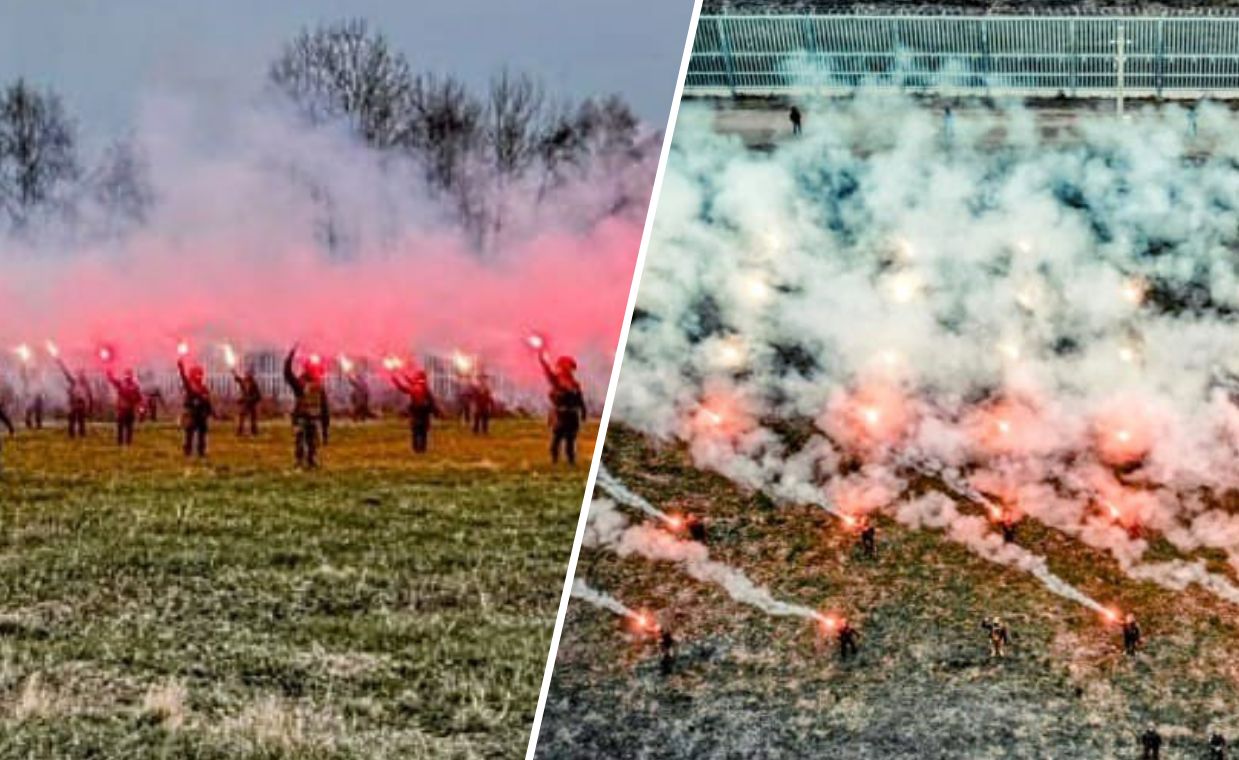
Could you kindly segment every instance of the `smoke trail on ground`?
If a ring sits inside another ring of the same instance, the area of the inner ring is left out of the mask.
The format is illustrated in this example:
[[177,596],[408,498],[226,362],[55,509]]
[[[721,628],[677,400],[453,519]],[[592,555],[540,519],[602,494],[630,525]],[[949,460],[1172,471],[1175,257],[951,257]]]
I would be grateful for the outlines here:
[[710,559],[708,549],[698,542],[680,540],[663,530],[647,525],[628,526],[626,519],[615,510],[614,502],[604,499],[595,499],[590,506],[587,531],[583,546],[609,549],[621,557],[640,556],[650,560],[677,563],[688,575],[701,582],[719,586],[734,600],[753,607],[773,616],[791,616],[820,621],[825,619],[815,610],[805,606],[778,600],[764,587],[757,585],[739,570],[723,563]]
[[580,579],[575,579],[571,588],[571,596],[585,601],[595,606],[612,612],[617,615],[636,619],[638,614],[610,595],[592,588]]
[[600,465],[596,481],[598,486],[604,490],[616,501],[638,509],[647,514],[663,521],[668,521],[669,517],[666,513],[656,508],[647,500],[629,489],[611,474],[604,465]]

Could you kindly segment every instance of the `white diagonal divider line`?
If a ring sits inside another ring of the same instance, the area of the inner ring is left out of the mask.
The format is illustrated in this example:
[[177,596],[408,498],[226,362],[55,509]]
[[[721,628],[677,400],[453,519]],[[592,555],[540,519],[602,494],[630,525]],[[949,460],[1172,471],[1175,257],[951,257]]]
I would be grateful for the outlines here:
[[691,15],[677,80],[650,199],[621,331],[615,353],[615,357],[583,499],[571,553],[564,580],[553,636],[547,658],[536,711],[526,752],[526,760],[531,760],[534,756],[566,613],[585,528],[588,521],[588,510],[600,465],[601,457],[643,269],[658,206],[659,199],[701,10],[702,0],[696,0]]

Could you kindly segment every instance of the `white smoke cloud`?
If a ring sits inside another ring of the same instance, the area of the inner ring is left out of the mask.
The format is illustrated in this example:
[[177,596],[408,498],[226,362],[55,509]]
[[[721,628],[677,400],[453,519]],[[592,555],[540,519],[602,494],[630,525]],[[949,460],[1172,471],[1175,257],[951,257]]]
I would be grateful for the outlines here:
[[[1175,107],[1139,111],[1127,120],[1091,117],[1052,137],[1043,136],[1033,114],[1017,108],[960,113],[952,139],[945,139],[939,115],[888,95],[860,94],[855,100],[819,106],[808,133],[768,154],[746,150],[737,137],[713,133],[710,113],[687,106],[679,121],[616,399],[616,418],[653,437],[682,439],[697,464],[778,499],[856,513],[884,509],[910,527],[937,529],[987,559],[1032,573],[1057,592],[1101,611],[1100,605],[1049,572],[1044,558],[1001,540],[985,517],[962,511],[940,494],[901,501],[909,464],[931,466],[964,499],[984,508],[992,502],[1109,554],[1128,576],[1178,591],[1193,584],[1234,603],[1234,585],[1192,554],[1202,548],[1221,549],[1239,570],[1239,522],[1222,507],[1221,496],[1239,486],[1236,450],[1239,414],[1226,396],[1237,372],[1232,314],[1239,306],[1239,186],[1232,171],[1239,149],[1227,110],[1200,104],[1199,137],[1188,138],[1186,113]],[[1160,563],[1143,560],[1153,537],[1163,538],[1184,557]],[[807,439],[786,430],[808,424],[815,430]]]

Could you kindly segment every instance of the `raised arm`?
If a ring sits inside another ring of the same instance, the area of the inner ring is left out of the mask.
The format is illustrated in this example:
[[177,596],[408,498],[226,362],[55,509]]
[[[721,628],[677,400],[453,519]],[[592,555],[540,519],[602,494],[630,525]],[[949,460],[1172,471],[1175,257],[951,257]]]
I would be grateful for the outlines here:
[[182,386],[185,391],[189,391],[191,389],[191,385],[183,358],[179,358],[177,361],[178,374],[181,381]]
[[540,352],[538,355],[538,359],[546,377],[547,381],[553,385],[557,385],[557,378],[546,358],[545,354]]
[[108,381],[118,393],[122,391],[122,386],[120,380],[115,377],[113,370],[110,367],[106,372],[106,377]]
[[77,384],[76,378],[72,374],[62,359],[56,357],[56,363],[63,374],[70,389],[74,388]]
[[298,347],[294,345],[287,355],[283,365],[283,374],[285,381],[293,391],[295,395],[300,396],[303,391],[303,386],[293,369],[293,361]]

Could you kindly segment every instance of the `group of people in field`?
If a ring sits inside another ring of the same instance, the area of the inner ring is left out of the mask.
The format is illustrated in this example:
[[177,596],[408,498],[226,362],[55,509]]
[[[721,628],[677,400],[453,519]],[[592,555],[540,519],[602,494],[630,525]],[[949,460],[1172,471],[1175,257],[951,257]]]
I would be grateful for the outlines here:
[[[298,361],[298,346],[294,345],[283,360],[283,379],[293,397],[292,413],[294,459],[299,467],[318,468],[321,449],[329,440],[331,417],[324,367],[316,354]],[[550,417],[550,459],[556,464],[563,458],[575,465],[579,430],[587,412],[583,389],[576,376],[577,364],[571,356],[560,356],[552,365],[543,352],[537,356],[549,387]],[[207,456],[211,420],[217,419],[216,408],[203,366],[189,363],[182,357],[177,362],[182,398],[183,453],[187,458]],[[409,421],[412,452],[421,455],[429,450],[432,421],[444,415],[423,369],[410,372],[391,371],[390,383],[405,399],[405,413]],[[105,376],[113,390],[117,446],[131,446],[139,417],[157,418],[159,397],[144,392],[132,369],[117,376],[110,367]],[[84,438],[94,404],[90,383],[84,371],[73,372],[57,357],[56,362],[64,377],[67,402],[67,426],[69,438]],[[237,436],[259,435],[259,410],[265,396],[252,368],[243,371],[232,369],[237,388]],[[476,435],[487,435],[497,404],[484,374],[471,378],[457,400]],[[370,406],[370,389],[365,378],[351,372],[346,374],[350,389],[351,417],[359,422],[376,417]],[[26,396],[26,427],[39,430],[43,427],[44,399],[40,391]],[[11,438],[17,431],[12,421],[0,403],[0,425],[6,427]]]

